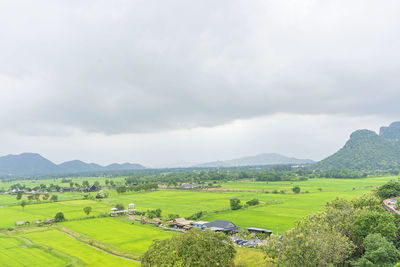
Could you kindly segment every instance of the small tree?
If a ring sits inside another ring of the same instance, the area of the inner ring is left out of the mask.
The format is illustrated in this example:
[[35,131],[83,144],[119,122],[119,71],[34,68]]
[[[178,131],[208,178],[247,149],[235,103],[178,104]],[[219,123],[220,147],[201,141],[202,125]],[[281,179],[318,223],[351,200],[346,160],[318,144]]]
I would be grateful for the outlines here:
[[120,203],[117,203],[115,206],[116,209],[117,207],[117,210],[124,210],[124,205]]
[[299,194],[301,190],[301,188],[300,187],[296,185],[296,186],[292,188],[292,191],[297,194]]
[[22,192],[18,192],[16,198],[18,200],[20,200],[22,197]]
[[116,188],[116,190],[118,194],[125,193],[127,189],[126,188],[125,186],[120,186]]
[[173,220],[180,217],[178,214],[168,214],[168,216],[166,218],[167,221]]
[[89,206],[86,207],[85,206],[83,210],[86,215],[89,215],[92,210],[93,209]]
[[23,209],[24,209],[24,207],[29,203],[25,200],[22,200],[20,204]]
[[210,231],[202,231],[198,229],[193,229],[183,234],[177,235],[164,241],[155,240],[146,253],[142,256],[142,266],[146,267],[151,266],[234,266],[234,259],[236,252],[231,240],[227,235]]
[[232,210],[237,210],[242,208],[240,207],[242,207],[240,203],[241,201],[239,199],[235,198],[231,199],[230,200],[230,206]]
[[55,222],[61,222],[66,220],[63,213],[62,212],[58,212],[55,216]]
[[54,202],[58,201],[58,196],[56,195],[52,195],[50,199],[50,200]]

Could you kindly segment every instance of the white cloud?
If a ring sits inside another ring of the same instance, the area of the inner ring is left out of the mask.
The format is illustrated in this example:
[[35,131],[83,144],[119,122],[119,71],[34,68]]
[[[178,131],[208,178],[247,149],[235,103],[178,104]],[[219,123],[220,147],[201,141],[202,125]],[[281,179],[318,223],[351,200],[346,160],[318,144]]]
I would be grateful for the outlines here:
[[[353,130],[359,125],[374,126],[384,124],[398,114],[400,51],[398,1],[311,1],[138,1],[44,1],[3,1],[0,5],[0,131],[19,144],[21,139],[26,140],[25,147],[13,148],[1,141],[2,152],[21,150],[40,144],[53,144],[46,151],[58,158],[64,158],[52,150],[71,150],[69,155],[77,155],[67,146],[68,142],[97,151],[92,157],[108,161],[108,156],[98,156],[101,150],[121,151],[125,158],[146,157],[136,151],[153,151],[167,158],[174,151],[177,159],[186,157],[191,150],[195,161],[210,157],[205,148],[217,147],[221,151],[213,154],[214,159],[257,152],[273,151],[319,158],[327,153],[310,151],[298,144],[320,138],[300,128],[292,129],[296,119],[315,128],[323,127],[341,136],[351,128],[345,122],[352,121]],[[323,131],[328,137],[321,137],[319,147],[321,151],[333,151],[330,144],[323,144],[331,134]],[[254,121],[266,122],[265,127],[285,129],[284,133],[268,132]],[[231,129],[235,134],[225,132],[221,136],[218,129]],[[260,141],[264,134],[275,141]],[[286,120],[273,122],[284,114]],[[173,139],[173,143],[166,142],[165,135]],[[343,123],[335,123],[336,118],[342,118]],[[204,147],[193,145],[197,142],[203,143]],[[251,126],[240,128],[237,123]],[[371,117],[380,120],[372,123]]]

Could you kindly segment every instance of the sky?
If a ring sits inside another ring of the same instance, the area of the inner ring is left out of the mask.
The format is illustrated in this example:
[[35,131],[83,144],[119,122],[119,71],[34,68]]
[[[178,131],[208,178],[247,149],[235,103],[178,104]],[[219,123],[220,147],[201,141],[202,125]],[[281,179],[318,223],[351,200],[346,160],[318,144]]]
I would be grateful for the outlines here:
[[345,0],[263,0],[179,1],[125,0],[101,1],[76,0],[62,1],[0,1],[0,155],[36,152],[57,163],[74,159],[105,164],[116,162],[136,162],[152,168],[230,159],[263,153],[275,152],[290,156],[320,160],[342,147],[352,132],[360,128],[379,131],[379,127],[400,119],[400,74],[400,33],[399,1]]

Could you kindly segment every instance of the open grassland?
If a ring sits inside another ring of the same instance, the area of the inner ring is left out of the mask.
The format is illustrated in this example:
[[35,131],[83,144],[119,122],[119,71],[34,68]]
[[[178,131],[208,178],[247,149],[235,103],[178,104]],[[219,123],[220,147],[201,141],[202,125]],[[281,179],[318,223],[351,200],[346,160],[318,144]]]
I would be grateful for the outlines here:
[[265,266],[264,253],[260,250],[245,248],[237,248],[236,250],[237,252],[235,258],[235,264],[238,266],[254,267],[258,267]]
[[[24,234],[21,236],[28,239],[35,244],[37,244],[51,248],[61,252],[68,255],[72,258],[78,259],[79,263],[78,266],[138,266],[141,264],[134,262],[130,261],[113,256],[100,251],[76,240],[57,230],[53,229],[53,230],[40,231]],[[39,264],[35,266],[55,266],[53,265],[45,265]]]
[[126,206],[130,203],[136,203],[136,210],[145,211],[148,209],[155,209],[159,208],[163,211],[163,215],[172,214],[178,214],[181,216],[189,216],[196,212],[204,210],[209,211],[216,211],[230,208],[229,207],[229,199],[243,194],[239,193],[223,193],[188,191],[180,191],[173,190],[169,191],[157,191],[142,193],[126,193],[119,195],[115,193],[111,195],[108,199],[103,200],[111,205],[115,203],[122,203]]
[[293,186],[297,185],[301,187],[302,192],[308,191],[311,192],[318,192],[320,187],[325,192],[342,192],[358,190],[368,190],[392,180],[398,181],[398,177],[372,177],[374,178],[350,179],[339,179],[317,178],[304,181],[298,181],[256,182],[245,180],[230,182],[221,184],[223,188],[234,190],[243,190],[266,191],[271,192],[275,190],[279,191],[283,190],[288,192],[292,191]]
[[[208,211],[200,220],[212,221],[218,219],[232,221],[243,230],[247,227],[256,227],[269,229],[279,234],[292,227],[296,221],[310,214],[321,210],[326,203],[338,197],[349,199],[370,192],[375,188],[391,180],[397,181],[399,177],[378,177],[362,179],[311,179],[306,181],[286,182],[265,182],[239,181],[223,183],[222,187],[206,191],[176,190],[161,190],[150,192],[130,192],[119,194],[109,189],[110,196],[100,202],[92,200],[72,200],[83,196],[79,193],[70,193],[58,194],[60,201],[53,203],[40,203],[28,205],[23,208],[17,205],[16,196],[0,195],[0,228],[15,228],[15,231],[2,231],[11,236],[0,235],[0,266],[92,266],[96,265],[113,266],[118,264],[122,266],[137,266],[137,263],[110,255],[90,247],[87,243],[95,244],[107,251],[137,259],[143,254],[154,239],[166,239],[175,234],[150,225],[132,224],[126,217],[110,218],[90,218],[82,211],[85,206],[93,207],[89,217],[107,214],[116,203],[122,203],[127,207],[129,203],[135,203],[137,211],[145,211],[149,209],[161,209],[163,218],[169,214],[177,214],[186,217],[200,211]],[[55,227],[15,227],[15,221],[32,221],[53,218],[57,212],[63,212],[67,221],[59,224]],[[247,266],[259,266],[262,262],[262,255],[260,251],[252,249],[239,249],[235,262]],[[260,200],[260,205],[234,211],[229,208],[231,198],[239,198],[243,203],[255,198]],[[301,194],[294,194],[291,189],[297,185],[301,188]],[[57,229],[57,227],[76,236],[76,240]],[[29,238],[35,245],[30,244],[19,237]],[[23,255],[27,259],[34,258],[29,261],[15,255]],[[20,261],[11,261],[15,256]]]
[[[242,228],[249,227],[257,227],[270,229],[276,233],[280,233],[293,227],[294,222],[310,214],[321,210],[326,203],[338,197],[349,199],[372,191],[375,187],[397,178],[391,177],[377,177],[379,178],[355,179],[312,179],[307,181],[289,182],[232,182],[223,184],[224,188],[239,190],[254,190],[254,197],[259,199],[262,202],[272,203],[273,204],[234,211],[228,211],[215,214],[211,214],[202,219],[209,221],[218,220],[230,220]],[[309,191],[310,193],[293,194],[290,190],[296,185],[300,186],[302,191]],[[285,194],[262,193],[263,190],[268,192],[285,190]],[[319,188],[323,189],[320,192]]]
[[[218,220],[228,220],[233,222],[238,226],[243,228],[248,227],[254,227],[270,229],[276,233],[280,233],[293,227],[295,222],[309,214],[316,212],[322,209],[326,202],[330,201],[337,197],[349,198],[369,192],[368,191],[361,191],[355,191],[350,193],[342,192],[340,193],[326,192],[303,194],[253,194],[254,198],[258,198],[261,202],[260,206],[251,207],[235,211],[227,211],[206,216],[203,220],[209,221]],[[268,201],[276,201],[266,205],[262,205],[263,201],[268,203]]]
[[1,266],[30,266],[34,267],[39,266],[65,266],[68,264],[73,263],[69,258],[65,256],[43,247],[31,244],[25,240],[21,238],[15,237],[9,237],[1,234],[0,239],[0,262]]
[[16,221],[28,221],[45,220],[54,217],[57,212],[64,212],[65,218],[70,220],[75,219],[84,218],[88,216],[83,212],[83,208],[87,206],[91,206],[92,208],[91,216],[98,216],[105,213],[109,212],[109,206],[100,202],[93,201],[87,200],[74,200],[72,201],[67,201],[51,203],[36,204],[28,205],[23,208],[20,206],[12,206],[8,207],[0,208],[0,229],[3,228],[14,227]]
[[173,233],[163,230],[152,225],[142,225],[138,222],[132,223],[125,218],[98,218],[89,220],[65,222],[61,224],[62,226],[89,238],[100,242],[106,245],[109,245],[111,250],[114,248],[130,253],[133,257],[137,259],[146,252],[153,240],[157,239],[162,240],[172,237]]

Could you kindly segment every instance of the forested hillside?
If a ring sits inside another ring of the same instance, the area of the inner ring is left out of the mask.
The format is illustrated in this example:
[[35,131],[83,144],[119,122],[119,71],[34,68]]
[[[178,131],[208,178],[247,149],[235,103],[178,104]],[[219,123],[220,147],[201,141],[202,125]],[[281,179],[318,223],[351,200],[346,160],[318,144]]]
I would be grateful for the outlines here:
[[323,160],[315,164],[313,167],[317,169],[341,169],[364,170],[383,170],[400,168],[400,122],[396,122],[387,127],[382,127],[380,131],[379,135],[372,131],[368,130],[360,130],[353,132],[344,147],[334,154]]

